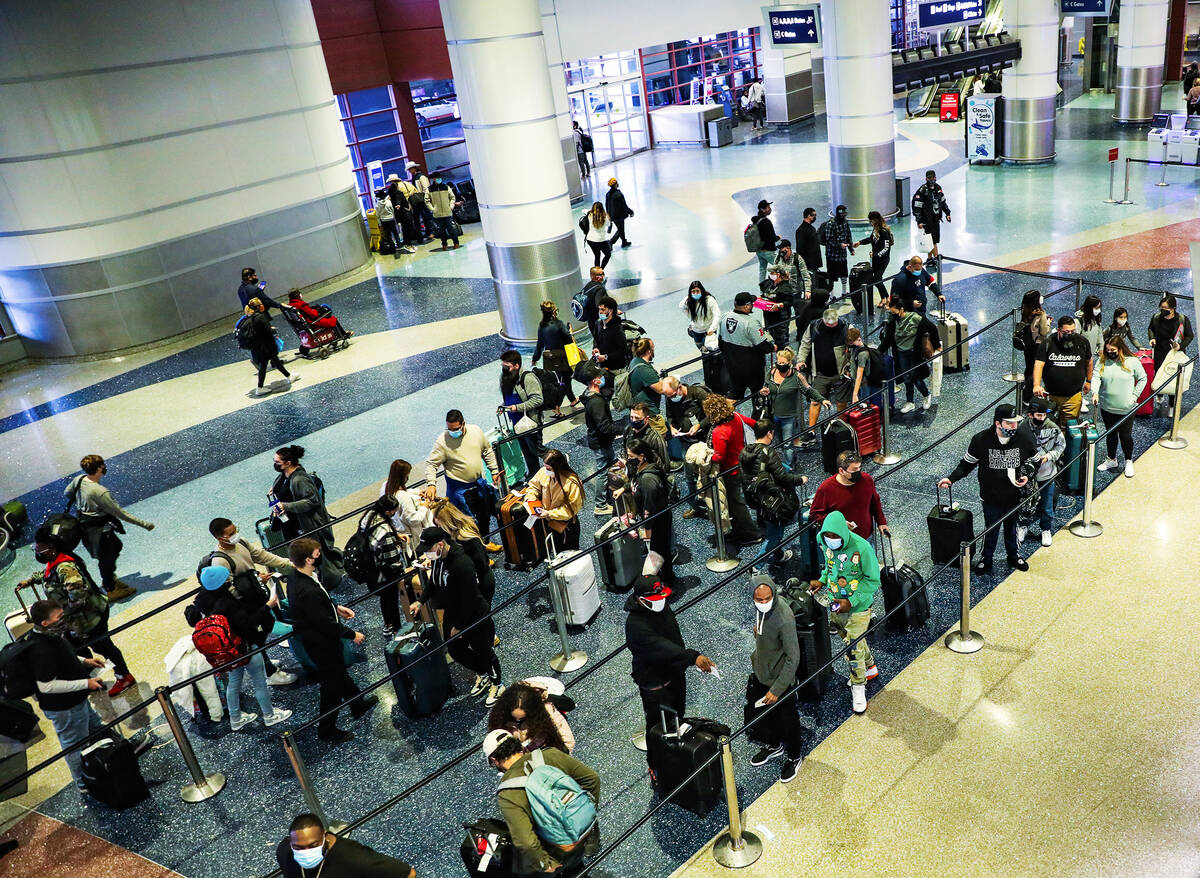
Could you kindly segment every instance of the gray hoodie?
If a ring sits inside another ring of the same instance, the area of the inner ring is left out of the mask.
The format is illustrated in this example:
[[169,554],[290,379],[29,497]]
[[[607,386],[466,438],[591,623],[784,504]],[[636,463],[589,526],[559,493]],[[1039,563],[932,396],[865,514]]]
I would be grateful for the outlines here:
[[1055,477],[1057,470],[1056,464],[1066,450],[1066,441],[1063,432],[1053,420],[1049,418],[1039,427],[1030,414],[1027,418],[1029,430],[1035,441],[1036,454],[1040,460],[1036,478],[1039,483],[1046,482]]

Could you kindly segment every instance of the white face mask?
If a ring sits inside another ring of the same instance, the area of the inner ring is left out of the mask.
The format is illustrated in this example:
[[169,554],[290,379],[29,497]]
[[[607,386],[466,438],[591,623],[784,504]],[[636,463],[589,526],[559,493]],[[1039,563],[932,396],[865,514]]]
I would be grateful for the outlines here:
[[423,553],[422,557],[426,562],[431,563],[435,562],[440,558],[436,551],[431,552]]
[[837,320],[832,321],[825,320],[823,322],[826,327],[833,328],[837,326]]
[[1124,327],[1127,323],[1127,318],[1118,318],[1116,322],[1118,326]]
[[292,850],[293,856],[297,864],[304,869],[310,869],[315,868],[320,865],[325,856],[324,845],[320,847],[296,850],[294,847]]
[[238,540],[240,536],[239,532],[235,530],[232,534],[227,537],[222,538],[222,541],[229,544],[235,544]]
[[755,601],[755,605],[758,612],[762,614],[766,614],[770,612],[773,606],[774,598],[764,602]]
[[651,612],[662,612],[666,607],[666,600],[664,599],[649,601],[643,599],[642,602]]
[[842,547],[843,543],[843,539],[834,535],[828,534],[823,537],[824,541],[829,548],[833,550],[836,550]]
[[1095,307],[1093,311],[1094,316],[1100,316],[1103,310],[1099,307]]

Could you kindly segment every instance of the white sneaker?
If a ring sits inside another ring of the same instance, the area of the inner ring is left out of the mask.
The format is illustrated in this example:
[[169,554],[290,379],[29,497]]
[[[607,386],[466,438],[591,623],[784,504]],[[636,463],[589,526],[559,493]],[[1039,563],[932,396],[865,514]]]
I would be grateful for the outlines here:
[[1041,545],[1044,547],[1050,547],[1052,544],[1052,535],[1050,531],[1044,529],[1041,533]]
[[501,684],[491,684],[487,697],[485,701],[485,706],[492,707],[507,688]]
[[921,406],[922,410],[927,411],[931,407],[932,401],[932,396],[927,396],[923,401]]
[[1098,471],[1108,471],[1117,467],[1116,459],[1110,458],[1098,465]]
[[278,668],[274,673],[267,678],[268,685],[273,686],[285,686],[293,684],[298,680],[297,676]]
[[234,722],[231,718],[231,731],[237,731],[253,722],[258,718],[257,714],[249,712],[243,712],[239,720]]
[[264,387],[257,387],[251,392],[251,396],[258,398],[267,395],[271,392],[268,388]]
[[272,726],[288,719],[292,714],[291,710],[275,707],[271,715],[264,717],[264,726]]
[[300,379],[301,376],[297,373],[292,372],[288,378],[289,384],[293,384]]
[[1126,478],[1132,478],[1134,475],[1134,467],[1132,461],[1126,460],[1124,468],[1124,474]]
[[852,708],[855,714],[860,714],[865,713],[867,706],[867,700],[865,692],[865,684],[851,685],[852,703]]
[[1081,407],[1080,412],[1082,414],[1089,412],[1089,408],[1085,398],[1081,403]]
[[1027,527],[1018,525],[1016,529],[1016,538],[1018,543],[1024,542],[1026,538],[1028,529]]
[[905,414],[910,413],[915,410],[915,406],[913,402],[909,401],[904,403],[899,410],[899,414]]
[[794,551],[790,550],[784,550],[782,554],[781,563],[785,563],[791,560],[794,556]]
[[471,697],[476,697],[488,689],[489,681],[480,675],[476,675],[473,685],[469,693]]

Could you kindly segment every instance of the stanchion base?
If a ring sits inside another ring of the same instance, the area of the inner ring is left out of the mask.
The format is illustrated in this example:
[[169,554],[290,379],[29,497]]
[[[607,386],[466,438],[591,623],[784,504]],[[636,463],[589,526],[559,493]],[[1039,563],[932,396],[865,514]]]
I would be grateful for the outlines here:
[[642,752],[646,752],[648,748],[646,740],[646,735],[644,731],[640,731],[631,736],[631,742],[636,749]]
[[550,659],[549,663],[551,668],[557,672],[570,672],[578,669],[584,666],[588,660],[587,652],[576,650],[568,654],[562,653],[557,654]]
[[1076,520],[1069,525],[1069,530],[1073,535],[1084,538],[1092,538],[1100,536],[1103,532],[1103,527],[1099,522],[1091,521]]
[[1135,203],[1131,200],[1130,200],[1124,199],[1126,200],[1120,200],[1115,203],[1119,204],[1124,205]]
[[196,803],[204,801],[217,795],[226,785],[226,777],[220,772],[206,775],[204,784],[188,784],[181,788],[181,799],[188,803]]
[[755,863],[761,856],[763,848],[761,840],[751,832],[743,831],[742,836],[742,846],[735,850],[732,845],[733,840],[728,832],[722,834],[714,843],[712,851],[714,859],[718,864],[727,868],[743,868]]
[[1167,182],[1156,182],[1154,185],[1158,187],[1169,187],[1171,184]]
[[736,569],[739,565],[739,561],[735,558],[724,558],[720,556],[714,556],[706,561],[706,568],[712,572],[728,572]]
[[904,459],[902,454],[894,452],[889,452],[886,456],[883,452],[879,452],[872,457],[873,462],[879,465],[893,465]]
[[1188,442],[1184,437],[1179,437],[1172,439],[1168,436],[1163,436],[1158,442],[1159,446],[1172,450],[1180,450],[1188,447]]
[[1117,204],[1122,203],[1112,198],[1104,199],[1102,203],[1113,204]]
[[1013,372],[1002,375],[1002,380],[1011,383],[1022,383],[1025,379],[1024,373]]
[[945,646],[951,651],[961,654],[970,654],[980,651],[984,645],[984,637],[976,631],[969,631],[964,638],[960,631],[956,629],[948,634],[944,640]]

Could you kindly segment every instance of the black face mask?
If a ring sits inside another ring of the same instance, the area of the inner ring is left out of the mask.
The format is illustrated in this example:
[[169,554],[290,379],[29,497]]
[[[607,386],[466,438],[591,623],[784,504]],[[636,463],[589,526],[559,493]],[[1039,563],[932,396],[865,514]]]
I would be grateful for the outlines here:
[[1167,318],[1171,317],[1171,311],[1166,309],[1160,309],[1160,313],[1162,317]]
[[42,550],[35,550],[34,556],[37,561],[41,563],[48,563],[54,560],[57,553],[52,549],[44,549]]
[[791,364],[785,364],[781,363],[776,365],[776,369],[782,374],[787,374],[791,369]]
[[852,473],[848,473],[848,477],[852,484],[861,481],[862,475],[861,470]]
[[283,466],[281,463],[275,462],[273,465],[274,470],[277,472],[283,472]]
[[647,423],[647,420],[632,421],[631,419],[630,424],[631,428],[636,431],[640,431],[644,429]]

